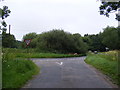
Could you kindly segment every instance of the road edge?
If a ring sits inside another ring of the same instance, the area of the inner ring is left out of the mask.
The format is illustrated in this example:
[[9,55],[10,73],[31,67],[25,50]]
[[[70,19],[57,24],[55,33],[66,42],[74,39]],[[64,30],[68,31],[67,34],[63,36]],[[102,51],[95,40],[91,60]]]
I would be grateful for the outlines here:
[[[86,63],[84,58],[84,64],[85,62],[86,66],[93,70],[96,74],[99,74],[97,75],[101,77],[100,78],[104,79],[107,83],[108,83],[114,88],[118,88],[119,86],[113,83],[112,79],[106,75],[102,73],[102,72],[91,65]],[[102,77],[103,77],[104,78],[102,78]]]

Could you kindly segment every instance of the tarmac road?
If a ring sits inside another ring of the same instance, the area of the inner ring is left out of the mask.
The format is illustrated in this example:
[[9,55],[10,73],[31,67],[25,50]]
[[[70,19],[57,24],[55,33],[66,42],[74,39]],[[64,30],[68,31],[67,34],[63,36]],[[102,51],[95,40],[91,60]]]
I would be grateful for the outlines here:
[[64,58],[44,59],[30,59],[33,60],[41,69],[41,70],[39,74],[33,77],[33,79],[29,81],[28,82],[23,88],[114,88],[115,86],[113,85],[107,80],[98,72],[93,68],[88,65],[84,62],[85,57],[76,57],[72,58]]

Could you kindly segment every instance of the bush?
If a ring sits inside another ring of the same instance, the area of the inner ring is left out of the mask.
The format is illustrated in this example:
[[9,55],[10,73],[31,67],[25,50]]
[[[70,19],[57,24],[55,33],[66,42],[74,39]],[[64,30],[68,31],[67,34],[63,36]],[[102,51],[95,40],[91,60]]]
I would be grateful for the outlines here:
[[65,32],[62,30],[51,30],[53,31],[45,32],[43,33],[38,36],[38,39],[37,48],[39,51],[43,51],[47,52],[47,51],[51,52],[62,53],[86,53],[87,49],[86,44],[83,42],[80,34],[71,34],[67,32]]

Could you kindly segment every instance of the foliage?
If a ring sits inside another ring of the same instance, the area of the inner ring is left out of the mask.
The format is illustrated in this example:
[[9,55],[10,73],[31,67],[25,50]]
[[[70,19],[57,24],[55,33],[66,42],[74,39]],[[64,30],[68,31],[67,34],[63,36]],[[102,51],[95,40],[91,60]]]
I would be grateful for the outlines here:
[[[35,48],[40,52],[46,52],[61,53],[85,53],[87,50],[87,45],[83,42],[80,34],[73,34],[66,32],[62,31],[64,30],[58,30],[54,29],[48,32],[45,32],[41,34],[37,35],[34,33],[30,33],[24,36],[23,39],[31,39],[32,38],[32,40],[32,42],[31,42],[29,47],[31,48]],[[32,37],[33,37],[34,37],[33,39]]]
[[84,43],[82,38],[80,34],[76,33],[77,34],[73,34],[74,43],[74,47],[76,51],[75,52],[77,51],[77,53],[86,53],[86,52],[88,49],[88,45],[85,43]]
[[9,15],[11,11],[8,9],[8,6],[3,6],[3,9],[0,8],[1,14],[0,12],[0,17],[3,19],[7,18]]
[[6,48],[15,48],[16,46],[16,41],[14,35],[3,33],[2,36],[2,46]]
[[28,53],[29,50],[29,53],[35,53],[36,51],[36,50],[32,48],[28,49],[15,48],[2,48],[3,50],[2,51],[3,53],[7,52],[12,53]]
[[85,54],[73,54],[75,53],[71,54],[73,53],[69,54],[59,54],[48,52],[49,53],[44,53],[40,52],[42,53],[36,51],[36,50],[32,48],[28,49],[23,49],[9,48],[3,48],[3,53],[7,52],[12,53],[8,55],[11,55],[12,58],[12,54],[15,53],[14,56],[14,57],[19,58],[58,58],[71,57],[76,57],[85,56]]
[[[62,53],[86,53],[88,50],[93,51],[106,51],[106,47],[110,48],[109,49],[109,50],[113,50],[117,49],[116,50],[120,49],[120,45],[119,47],[120,41],[120,28],[111,27],[107,26],[107,27],[103,29],[103,32],[101,32],[98,34],[93,34],[91,35],[85,34],[83,38],[80,34],[77,33],[73,34],[66,32],[65,32],[62,30],[56,29],[58,30],[54,29],[52,30],[47,32],[43,32],[42,34],[31,33],[27,34],[23,37],[23,41],[25,39],[32,39],[32,43],[31,41],[29,48],[34,48],[39,52],[45,52]],[[24,42],[22,43],[22,47],[26,48],[26,46]]]
[[[4,32],[6,32],[7,28],[6,30],[7,25],[4,19],[8,17],[11,12],[8,8],[8,6],[3,6],[3,8],[0,8],[0,18],[2,18],[2,22],[0,22],[1,24],[0,29]],[[3,26],[3,27],[2,28],[2,26]]]
[[101,32],[98,34],[93,34],[91,35],[85,34],[83,38],[82,36],[83,41],[88,45],[88,50],[93,51],[100,51],[101,52],[106,51],[106,47],[110,49],[108,50],[119,50],[120,48],[120,28],[116,27],[118,28],[108,26],[102,30],[104,31],[102,32]]
[[[118,71],[118,64],[117,60],[118,62],[116,54],[115,56],[113,54],[111,57],[111,53],[109,56],[108,54],[106,55],[105,53],[102,53],[98,54],[94,55],[96,54],[89,54],[86,59],[85,62],[92,65],[93,66],[101,71],[105,74],[109,76],[112,80],[113,82],[119,85],[120,85],[120,81],[119,77],[120,73]],[[114,58],[112,57],[114,56]]]
[[33,32],[34,33],[29,33],[23,36],[22,47],[25,48],[26,48],[26,45],[24,41],[26,39],[31,39],[31,42],[29,46],[31,48],[35,48],[37,43],[36,39],[37,35],[37,34]]
[[37,74],[37,73],[39,70],[37,66],[30,60],[26,60],[25,58],[56,58],[60,57],[58,58],[67,57],[78,57],[84,55],[82,54],[78,55],[70,54],[63,54],[47,53],[39,53],[35,51],[37,50],[30,48],[29,52],[31,53],[29,53],[28,54],[27,49],[23,49],[9,48],[3,48],[2,52],[3,51],[2,67],[3,71],[2,69],[3,73],[2,71],[3,79],[3,88],[19,88],[27,82],[25,81],[28,81],[31,77],[32,79],[32,75]]
[[116,49],[120,49],[120,48],[119,44],[120,40],[118,33],[118,29],[114,27],[109,27],[109,26],[105,28],[103,32],[101,38],[102,36],[102,43],[112,50]]
[[95,34],[89,35],[88,34],[84,35],[83,40],[86,44],[87,42],[88,48],[88,50],[93,51],[105,51],[105,45],[103,45],[101,36],[101,32],[100,34],[96,34],[95,36]]
[[[100,11],[100,15],[104,15],[108,17],[109,17],[109,13],[114,12],[115,12],[119,9],[117,8],[120,8],[120,1],[116,2],[104,2],[101,0],[102,2],[101,1],[101,6],[99,7]],[[120,15],[118,14],[116,14],[116,20],[120,21]]]
[[39,70],[39,69],[31,60],[27,60],[22,58],[16,58],[16,52],[13,51],[9,49],[11,52],[8,51],[8,49],[6,50],[7,49],[3,49],[3,53],[2,66],[2,72],[3,70],[2,75],[2,81],[3,79],[2,83],[2,87],[5,88],[19,88],[27,82],[25,81],[28,81],[31,77],[32,79],[32,75],[37,74]]
[[104,57],[105,56],[110,60],[115,61],[116,60],[117,62],[118,58],[118,52],[120,51],[116,51],[115,49],[115,51],[103,52],[105,53]]
[[16,40],[16,45],[15,43],[16,48],[22,48],[22,42],[18,40]]
[[21,58],[63,58],[72,57],[76,57],[85,56],[85,54],[76,54],[78,55],[72,54],[62,54],[48,53],[18,53],[17,52],[16,57]]

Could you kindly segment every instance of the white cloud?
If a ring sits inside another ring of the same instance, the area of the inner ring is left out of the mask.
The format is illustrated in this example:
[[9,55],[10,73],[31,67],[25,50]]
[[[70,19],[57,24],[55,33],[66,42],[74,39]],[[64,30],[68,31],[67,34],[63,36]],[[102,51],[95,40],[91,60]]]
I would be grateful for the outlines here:
[[[76,4],[84,2],[84,0],[5,0],[4,2],[8,2],[21,3],[36,3],[34,2],[41,3],[73,3],[71,4],[75,3],[73,4],[77,3]],[[98,0],[85,0],[86,2],[90,3]]]
[[97,2],[97,0],[5,0],[4,4],[5,4],[10,8],[11,12],[10,16],[5,20],[8,22],[6,23],[11,24],[11,33],[13,33],[19,41],[20,40],[21,40],[23,36],[24,35],[30,32],[34,32],[39,33],[53,29],[63,29],[71,33],[79,33],[83,35],[83,34],[90,33],[98,33],[104,27],[108,25],[116,25],[116,23],[114,17],[112,16],[109,18],[104,17],[106,16],[101,16],[98,11],[99,9],[100,2]]

